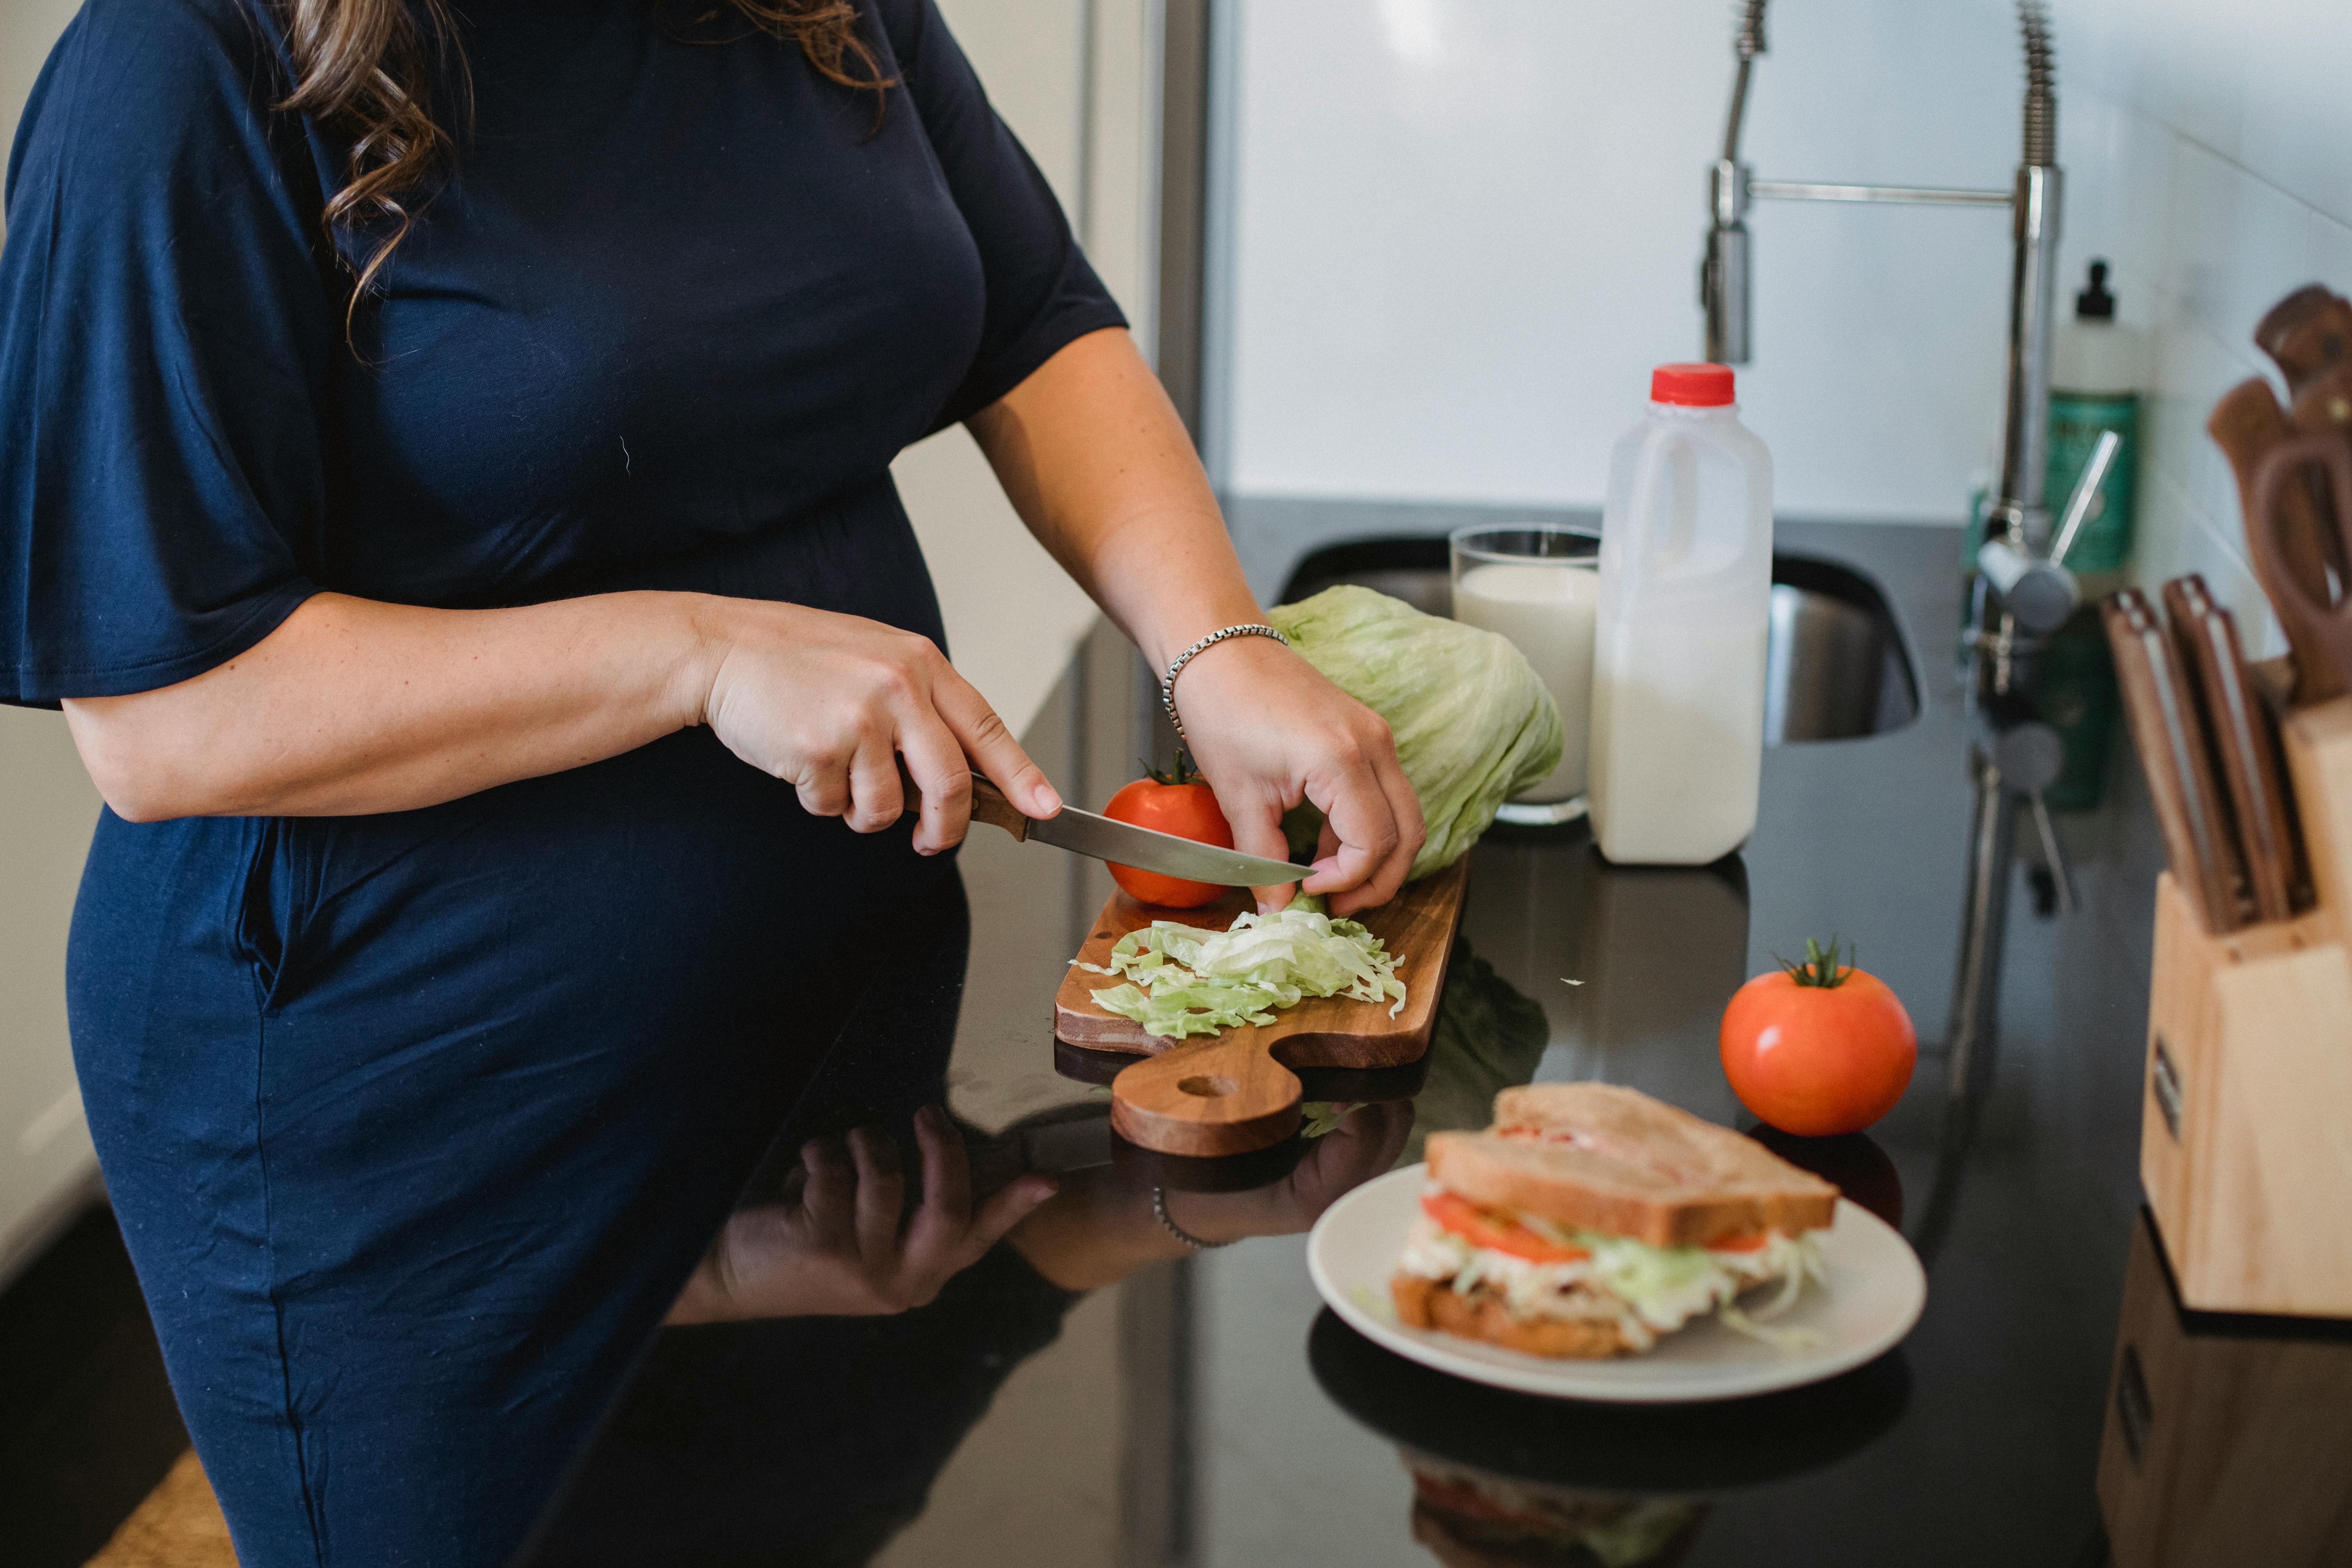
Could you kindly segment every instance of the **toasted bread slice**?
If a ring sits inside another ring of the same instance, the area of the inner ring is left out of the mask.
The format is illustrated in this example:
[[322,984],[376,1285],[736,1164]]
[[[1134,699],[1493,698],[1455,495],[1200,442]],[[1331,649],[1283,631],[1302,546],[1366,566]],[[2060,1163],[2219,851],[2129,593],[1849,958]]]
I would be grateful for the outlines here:
[[1767,1228],[1791,1234],[1831,1225],[1839,1191],[1833,1184],[1790,1164],[1752,1140],[1629,1088],[1581,1081],[1505,1089],[1496,1099],[1496,1125],[1483,1133],[1434,1132],[1426,1141],[1430,1173],[1441,1184],[1477,1204],[1533,1213],[1546,1219],[1659,1246],[1700,1245]]
[[1465,1297],[1445,1282],[1399,1272],[1391,1279],[1391,1296],[1401,1321],[1410,1327],[1436,1330],[1460,1337],[1488,1342],[1524,1353],[1566,1359],[1607,1359],[1636,1351],[1613,1321],[1603,1320],[1523,1319],[1513,1315],[1499,1297],[1481,1292]]

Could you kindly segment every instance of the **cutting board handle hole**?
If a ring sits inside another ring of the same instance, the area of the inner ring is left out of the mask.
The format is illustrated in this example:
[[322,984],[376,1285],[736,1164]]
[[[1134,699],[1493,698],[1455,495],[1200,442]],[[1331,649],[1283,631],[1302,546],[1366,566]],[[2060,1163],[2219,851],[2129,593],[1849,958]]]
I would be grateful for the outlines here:
[[1202,1098],[1218,1098],[1234,1093],[1239,1086],[1233,1079],[1219,1075],[1194,1075],[1181,1079],[1176,1087],[1185,1094]]

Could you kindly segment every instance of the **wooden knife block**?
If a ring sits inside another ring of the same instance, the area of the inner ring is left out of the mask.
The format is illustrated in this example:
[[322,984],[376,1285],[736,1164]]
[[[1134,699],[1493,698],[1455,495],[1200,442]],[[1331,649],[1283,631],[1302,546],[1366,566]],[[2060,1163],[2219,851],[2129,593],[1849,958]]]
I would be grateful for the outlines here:
[[2144,1097],[2141,1176],[2185,1305],[2207,1310],[2352,1318],[2352,956],[2344,945],[2345,916],[2352,910],[2352,697],[2292,714],[2281,728],[2320,903],[2303,915],[2214,937],[2200,930],[2188,900],[2168,872],[2159,879]]

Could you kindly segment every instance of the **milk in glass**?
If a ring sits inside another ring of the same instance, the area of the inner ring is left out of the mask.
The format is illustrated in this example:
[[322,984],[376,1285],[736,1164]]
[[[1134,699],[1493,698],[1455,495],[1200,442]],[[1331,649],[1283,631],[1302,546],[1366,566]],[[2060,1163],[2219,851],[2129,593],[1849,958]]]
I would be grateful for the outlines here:
[[1560,761],[1548,776],[1513,799],[1545,805],[1569,800],[1585,792],[1598,580],[1589,557],[1574,564],[1566,560],[1479,563],[1465,569],[1454,584],[1453,614],[1455,620],[1502,635],[1525,656],[1558,707],[1565,737]]

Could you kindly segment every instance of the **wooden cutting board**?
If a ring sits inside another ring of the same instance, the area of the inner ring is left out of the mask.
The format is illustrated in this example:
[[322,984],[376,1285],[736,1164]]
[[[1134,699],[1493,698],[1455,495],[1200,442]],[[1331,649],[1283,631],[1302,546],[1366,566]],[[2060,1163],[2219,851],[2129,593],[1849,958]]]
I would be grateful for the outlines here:
[[[1408,988],[1405,1005],[1392,1019],[1390,1001],[1378,1004],[1339,997],[1308,999],[1276,1014],[1275,1022],[1176,1042],[1147,1034],[1140,1025],[1097,1007],[1090,994],[1118,981],[1073,966],[1055,996],[1055,1037],[1075,1046],[1144,1056],[1112,1080],[1114,1129],[1135,1144],[1171,1154],[1223,1156],[1263,1148],[1290,1137],[1300,1124],[1301,1087],[1292,1067],[1387,1068],[1417,1060],[1427,1049],[1466,889],[1467,858],[1408,887],[1388,904],[1357,917],[1401,959],[1397,973]],[[1204,929],[1225,930],[1251,900],[1244,889],[1192,911],[1140,905],[1119,892],[1106,904],[1078,956],[1081,963],[1104,965],[1118,941],[1155,920],[1173,920]]]

